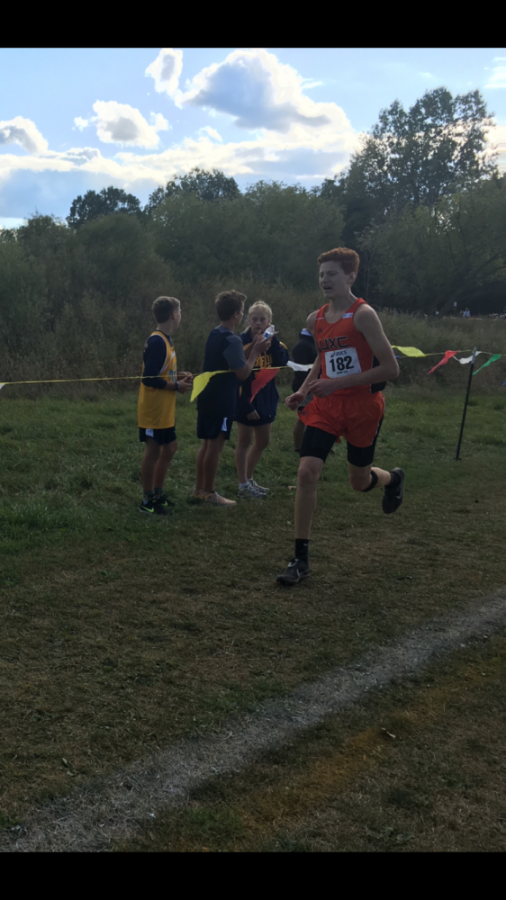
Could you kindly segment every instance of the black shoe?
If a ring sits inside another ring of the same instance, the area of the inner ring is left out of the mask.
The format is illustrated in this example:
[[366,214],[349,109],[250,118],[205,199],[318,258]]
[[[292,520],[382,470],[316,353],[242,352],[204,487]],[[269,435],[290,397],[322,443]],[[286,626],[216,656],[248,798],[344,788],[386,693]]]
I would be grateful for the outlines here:
[[278,583],[286,585],[292,585],[296,584],[311,574],[308,562],[307,561],[294,558],[289,564],[285,571],[278,575],[276,579]]
[[391,471],[399,476],[400,480],[396,487],[385,486],[382,504],[383,511],[388,514],[395,512],[401,504],[403,499],[403,487],[405,476],[405,471],[401,468],[395,468]]
[[153,500],[152,500],[147,503],[142,502],[141,506],[139,508],[139,512],[150,515],[168,515],[168,510]]
[[169,508],[173,508],[176,504],[171,500],[163,493],[155,497],[153,502],[159,507],[168,511]]

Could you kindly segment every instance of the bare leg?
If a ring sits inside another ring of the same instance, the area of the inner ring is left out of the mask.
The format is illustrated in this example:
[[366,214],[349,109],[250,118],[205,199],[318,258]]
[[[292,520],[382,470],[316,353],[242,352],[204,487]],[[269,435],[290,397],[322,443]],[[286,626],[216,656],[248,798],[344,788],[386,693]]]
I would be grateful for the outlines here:
[[177,450],[177,441],[172,441],[171,443],[160,446],[161,451],[157,462],[155,466],[153,483],[155,488],[163,488],[168,468]]
[[348,462],[348,471],[350,483],[353,489],[357,491],[365,491],[369,486],[371,482],[371,472],[374,471],[378,478],[376,486],[383,487],[387,486],[391,480],[391,473],[373,466],[357,467]]
[[215,492],[215,481],[221,455],[225,441],[225,434],[223,431],[218,437],[212,440],[209,439],[203,443],[207,444],[201,462],[202,471],[201,478],[201,483],[197,484],[196,489],[211,493]]
[[247,480],[251,479],[263,452],[266,449],[270,442],[272,423],[267,423],[253,428],[255,434],[254,438],[254,442],[249,451],[247,458]]
[[252,438],[253,427],[244,425],[243,423],[237,423],[238,429],[238,434],[235,455],[235,461],[239,484],[244,484],[248,479],[247,472],[247,464],[248,450],[250,446]]
[[195,488],[196,492],[204,490],[203,486],[204,482],[204,460],[207,449],[208,440],[203,440],[196,459],[196,483]]
[[324,463],[316,457],[303,457],[300,462],[295,503],[295,538],[309,540],[310,536],[312,521],[317,501],[317,489]]
[[303,422],[302,422],[298,417],[293,429],[293,433],[294,449],[298,450],[300,449],[305,430],[305,426]]
[[144,492],[152,492],[154,488],[154,481],[155,471],[160,455],[161,447],[153,438],[147,437],[146,440],[144,453],[141,465],[141,479]]

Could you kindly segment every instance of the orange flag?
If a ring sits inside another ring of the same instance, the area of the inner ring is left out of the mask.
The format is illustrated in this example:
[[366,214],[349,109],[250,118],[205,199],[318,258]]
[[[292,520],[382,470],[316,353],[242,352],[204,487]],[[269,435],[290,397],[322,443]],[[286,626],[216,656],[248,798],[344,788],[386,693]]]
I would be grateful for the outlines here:
[[251,400],[253,400],[256,395],[262,387],[263,387],[276,376],[279,371],[279,368],[266,368],[256,371],[254,381],[252,382],[251,393]]
[[435,371],[439,366],[444,365],[448,362],[450,358],[451,358],[461,351],[445,351],[443,359],[438,362],[427,374],[428,375]]

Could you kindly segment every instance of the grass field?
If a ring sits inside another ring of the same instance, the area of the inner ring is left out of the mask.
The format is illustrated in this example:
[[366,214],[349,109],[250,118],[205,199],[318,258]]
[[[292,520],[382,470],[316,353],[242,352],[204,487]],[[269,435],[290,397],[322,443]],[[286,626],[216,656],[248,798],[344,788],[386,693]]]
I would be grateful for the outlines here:
[[[431,618],[505,585],[506,399],[498,386],[490,393],[473,394],[459,463],[454,460],[465,388],[462,376],[459,388],[410,384],[387,388],[387,413],[377,449],[377,465],[406,469],[405,504],[394,517],[383,516],[379,491],[358,496],[347,485],[344,447],[336,447],[323,472],[311,549],[313,577],[290,591],[277,586],[274,578],[292,554],[293,497],[298,462],[291,443],[292,414],[281,405],[272,442],[257,471],[258,481],[272,489],[266,502],[245,501],[232,510],[204,509],[190,501],[196,452],[195,411],[186,397],[179,400],[177,427],[180,446],[166,485],[177,504],[169,519],[146,520],[139,514],[141,446],[137,443],[136,391],[71,397],[48,392],[34,399],[9,398],[5,388],[0,401],[0,617],[0,679],[5,715],[0,737],[0,811],[5,828],[73,785],[112,771],[186,735],[201,736],[267,698],[280,696]],[[395,734],[395,710],[413,703],[424,726],[422,746],[435,722],[421,684],[387,694],[373,697],[348,717],[345,735],[340,722],[331,722],[276,761],[261,761],[240,779],[219,786],[220,798],[200,799],[135,845],[169,849],[399,849],[429,849],[429,826],[411,796],[421,792],[414,742],[385,738],[382,728]],[[462,760],[479,737],[456,688],[462,666],[488,672],[485,687],[471,678],[468,688],[485,745],[496,733],[498,693],[487,684],[503,684],[504,639],[498,636],[495,645],[466,660],[453,658],[424,676],[447,688],[455,701],[448,722],[455,739],[443,751],[453,757],[449,778],[462,778]],[[321,792],[310,807],[312,775],[303,772],[308,759],[325,758],[339,731],[341,752],[363,732],[382,741],[381,787],[376,775],[352,768],[337,809]],[[307,799],[289,815],[250,828],[256,794],[261,805],[268,767],[279,767],[278,794],[299,765],[299,793]],[[455,813],[456,837],[444,849],[484,849],[487,835]],[[234,497],[236,481],[231,445],[225,449],[218,480],[219,493]],[[357,791],[367,798],[368,831],[349,826]],[[504,791],[506,774],[499,764],[492,771]],[[435,805],[425,776],[423,794],[431,811]],[[443,753],[442,733],[432,738]]]

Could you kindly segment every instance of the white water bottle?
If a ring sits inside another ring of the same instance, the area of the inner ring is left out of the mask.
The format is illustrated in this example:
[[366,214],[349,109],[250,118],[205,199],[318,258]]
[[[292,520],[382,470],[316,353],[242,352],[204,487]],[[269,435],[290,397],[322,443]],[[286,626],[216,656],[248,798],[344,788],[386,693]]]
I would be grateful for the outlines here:
[[267,338],[272,338],[272,337],[275,333],[275,327],[272,323],[266,330],[264,333],[264,338],[269,339]]

